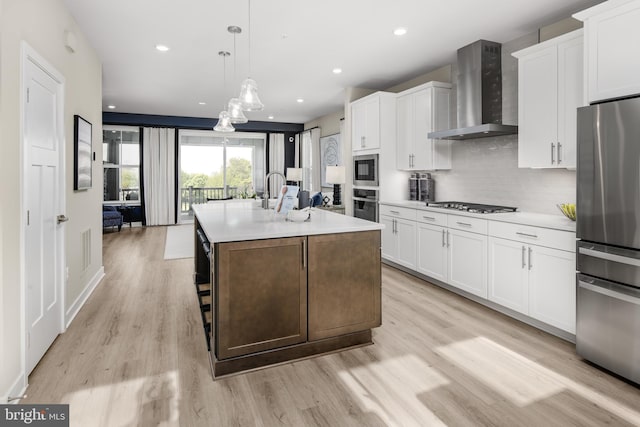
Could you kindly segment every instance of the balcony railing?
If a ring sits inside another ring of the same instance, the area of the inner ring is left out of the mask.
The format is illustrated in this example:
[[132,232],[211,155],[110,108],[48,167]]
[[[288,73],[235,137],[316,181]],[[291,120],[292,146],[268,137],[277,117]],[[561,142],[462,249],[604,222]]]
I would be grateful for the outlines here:
[[[191,215],[193,204],[197,204],[206,203],[210,200],[220,200],[225,198],[224,187],[188,187],[184,188],[181,188],[181,214],[186,214]],[[232,197],[234,198],[238,196],[238,187],[227,187],[227,192],[226,197]]]

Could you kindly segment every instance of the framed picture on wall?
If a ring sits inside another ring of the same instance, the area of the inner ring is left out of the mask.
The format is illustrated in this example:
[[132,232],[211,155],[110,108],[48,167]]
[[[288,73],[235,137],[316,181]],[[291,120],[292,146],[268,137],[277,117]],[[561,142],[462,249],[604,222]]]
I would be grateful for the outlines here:
[[342,161],[341,144],[340,133],[330,135],[320,138],[321,183],[322,187],[333,187],[333,184],[326,183],[326,166],[342,166]]
[[74,190],[85,190],[92,188],[92,124],[78,115],[74,115]]

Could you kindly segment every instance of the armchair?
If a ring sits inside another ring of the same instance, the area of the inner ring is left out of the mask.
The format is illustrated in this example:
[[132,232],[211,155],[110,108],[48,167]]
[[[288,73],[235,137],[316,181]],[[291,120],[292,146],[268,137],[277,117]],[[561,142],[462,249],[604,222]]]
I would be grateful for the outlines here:
[[103,228],[117,226],[119,231],[121,230],[123,223],[123,215],[119,212],[115,206],[103,206]]

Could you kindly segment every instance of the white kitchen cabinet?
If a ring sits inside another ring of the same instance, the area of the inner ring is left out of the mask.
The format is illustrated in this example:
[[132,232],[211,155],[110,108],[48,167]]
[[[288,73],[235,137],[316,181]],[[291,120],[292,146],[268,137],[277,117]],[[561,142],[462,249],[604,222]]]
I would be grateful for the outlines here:
[[382,233],[382,257],[388,260],[411,269],[415,270],[417,253],[416,248],[416,210],[412,209],[381,205],[380,208],[380,223],[384,224],[385,228]]
[[382,140],[393,143],[395,136],[395,94],[380,92],[375,93],[355,101],[351,103],[352,137],[352,151],[355,152],[380,149]]
[[488,299],[501,305],[524,314],[528,314],[529,288],[529,282],[527,266],[527,245],[522,243],[493,237],[489,237],[488,242],[489,251],[488,260]]
[[449,265],[448,272],[448,283],[460,289],[483,298],[487,299],[487,236],[480,234],[449,228],[447,231],[447,238]]
[[434,140],[427,137],[427,133],[450,128],[450,111],[451,85],[447,83],[435,82],[429,82],[398,94],[396,101],[396,120],[397,168],[401,170],[428,170],[451,169],[451,141],[443,140]]
[[583,65],[583,46],[582,29],[580,29],[519,51],[513,54],[518,60],[519,79],[518,88],[518,116],[519,120],[518,155],[518,167],[545,168],[576,168],[577,122],[577,108],[584,105]]
[[531,250],[529,281],[529,316],[568,332],[575,334],[576,299],[575,270],[576,263],[575,252],[571,252],[538,246],[530,246]]
[[609,99],[624,97],[640,94],[640,56],[635,54],[640,36],[640,0],[610,0],[573,15],[577,19],[584,22],[585,42],[585,63],[584,69],[587,93],[587,102],[591,103]]
[[489,300],[519,312],[570,333],[575,333],[575,251],[575,233],[499,222],[489,222]]
[[445,227],[417,222],[417,270],[418,272],[443,282],[448,282],[448,249],[446,245],[446,234],[447,230]]

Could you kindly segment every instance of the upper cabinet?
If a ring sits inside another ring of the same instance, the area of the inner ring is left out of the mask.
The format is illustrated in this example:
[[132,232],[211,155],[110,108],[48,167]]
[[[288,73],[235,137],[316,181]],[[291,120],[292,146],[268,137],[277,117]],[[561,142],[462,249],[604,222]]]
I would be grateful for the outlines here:
[[584,22],[585,40],[585,72],[587,96],[588,103],[640,94],[640,56],[634,53],[637,49],[637,43],[640,38],[640,0],[610,0],[574,15],[575,18]]
[[583,64],[583,44],[582,29],[580,29],[519,51],[513,54],[518,60],[518,117],[519,121],[518,154],[518,167],[545,168],[576,168],[577,108],[584,105]]
[[428,132],[450,129],[450,117],[451,85],[447,83],[435,82],[429,82],[398,94],[396,101],[396,120],[397,168],[401,170],[426,170],[451,169],[451,141],[445,140],[432,140],[427,137]]
[[387,140],[395,138],[395,95],[390,93],[382,92],[377,92],[355,101],[351,103],[352,133],[352,151],[363,151],[380,149],[383,139],[388,144]]

